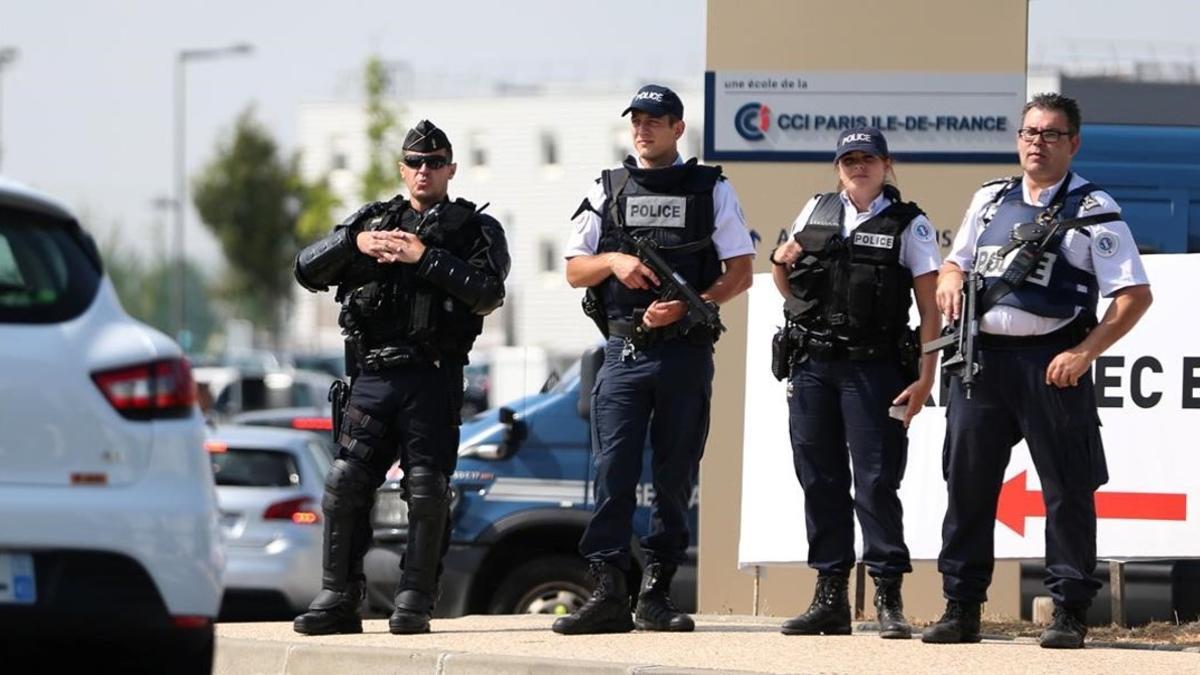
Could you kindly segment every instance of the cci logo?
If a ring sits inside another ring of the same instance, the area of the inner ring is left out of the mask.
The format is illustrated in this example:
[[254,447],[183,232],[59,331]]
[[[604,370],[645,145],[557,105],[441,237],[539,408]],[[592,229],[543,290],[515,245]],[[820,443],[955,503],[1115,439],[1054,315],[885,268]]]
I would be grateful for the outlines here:
[[737,133],[746,140],[753,141],[763,140],[765,133],[769,128],[770,124],[771,109],[766,105],[754,102],[743,105],[735,114],[734,126]]

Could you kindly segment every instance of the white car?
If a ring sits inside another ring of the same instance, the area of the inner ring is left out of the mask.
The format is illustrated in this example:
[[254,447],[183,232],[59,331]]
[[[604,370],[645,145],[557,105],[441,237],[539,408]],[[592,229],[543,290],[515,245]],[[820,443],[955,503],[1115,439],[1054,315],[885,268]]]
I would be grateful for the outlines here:
[[291,618],[304,610],[321,589],[323,524],[321,506],[326,475],[333,460],[333,446],[326,434],[259,426],[222,425],[211,431],[205,446],[210,452],[221,514],[221,526],[227,554],[227,565],[224,576],[225,592],[221,618],[261,620]]
[[215,489],[189,364],[172,339],[126,315],[106,275],[94,242],[65,208],[44,195],[0,178],[0,634],[7,643],[25,634],[105,641],[119,638],[162,649],[163,672],[210,672],[213,648],[213,624],[221,600],[224,557],[220,543]]

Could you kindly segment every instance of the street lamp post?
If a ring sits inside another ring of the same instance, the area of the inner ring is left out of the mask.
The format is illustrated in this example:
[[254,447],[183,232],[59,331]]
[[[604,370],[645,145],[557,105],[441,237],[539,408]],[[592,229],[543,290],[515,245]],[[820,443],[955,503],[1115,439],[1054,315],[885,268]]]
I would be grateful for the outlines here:
[[[7,66],[15,61],[19,53],[18,49],[14,47],[0,47],[0,85],[2,85],[3,76],[3,72]],[[3,142],[2,125],[0,125],[0,170],[2,170],[3,151],[4,149]],[[3,107],[3,102],[2,91],[0,91],[0,117],[2,117]]]
[[[183,49],[176,53],[174,76],[174,193],[173,204],[175,212],[176,314],[176,338],[182,343],[189,341],[186,335],[186,302],[185,283],[186,277],[185,254],[185,223],[187,187],[186,182],[186,66],[189,62],[250,54],[254,46],[244,43],[218,48]],[[191,346],[184,343],[185,349]]]

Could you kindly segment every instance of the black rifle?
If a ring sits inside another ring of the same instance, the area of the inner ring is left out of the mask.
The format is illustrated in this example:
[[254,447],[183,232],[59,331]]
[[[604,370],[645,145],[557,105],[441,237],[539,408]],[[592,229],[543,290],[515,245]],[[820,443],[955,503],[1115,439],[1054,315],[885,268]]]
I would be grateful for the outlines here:
[[[942,366],[945,375],[956,375],[961,378],[965,395],[969,399],[975,377],[980,371],[977,349],[978,323],[982,316],[1026,280],[1037,266],[1048,248],[1059,245],[1068,230],[1122,219],[1119,213],[1108,213],[1063,220],[1056,218],[1061,203],[1050,206],[1040,214],[1036,222],[1021,224],[1014,228],[1010,242],[996,252],[993,258],[972,266],[972,271],[968,273],[962,291],[963,300],[959,320],[943,331],[943,336],[924,345],[923,352],[929,353],[947,349]],[[983,276],[979,270],[995,261],[1002,261],[1014,248],[1017,252],[1012,262],[982,297],[978,295],[983,286]]]
[[[720,319],[718,307],[715,303],[703,299],[682,276],[677,273],[661,255],[652,241],[645,237],[631,235],[619,224],[617,230],[623,238],[632,244],[640,261],[648,267],[660,281],[657,291],[658,300],[665,301],[682,300],[686,306],[686,315],[677,322],[679,334],[685,334],[697,326],[702,326],[710,330],[714,340],[726,329]],[[647,331],[636,316],[634,329],[635,337]],[[649,335],[644,335],[643,339],[648,339]]]

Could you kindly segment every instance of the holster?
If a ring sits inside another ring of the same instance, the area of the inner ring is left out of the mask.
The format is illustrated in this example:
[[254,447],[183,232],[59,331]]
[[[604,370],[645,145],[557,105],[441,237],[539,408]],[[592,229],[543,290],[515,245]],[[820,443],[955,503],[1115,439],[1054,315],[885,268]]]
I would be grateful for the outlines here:
[[789,376],[792,363],[793,344],[788,335],[789,330],[786,326],[779,329],[772,338],[771,353],[771,373],[778,381],[782,381]]
[[328,399],[331,404],[331,416],[332,420],[331,437],[333,442],[337,444],[346,408],[350,395],[350,387],[345,381],[339,378],[334,381],[330,386],[328,394]]
[[898,348],[899,362],[906,383],[915,382],[920,376],[920,368],[922,353],[920,340],[916,330],[907,327],[902,333]]
[[596,325],[605,339],[610,337],[608,322],[599,292],[595,287],[587,288],[581,302],[583,311],[587,317],[593,321]]

